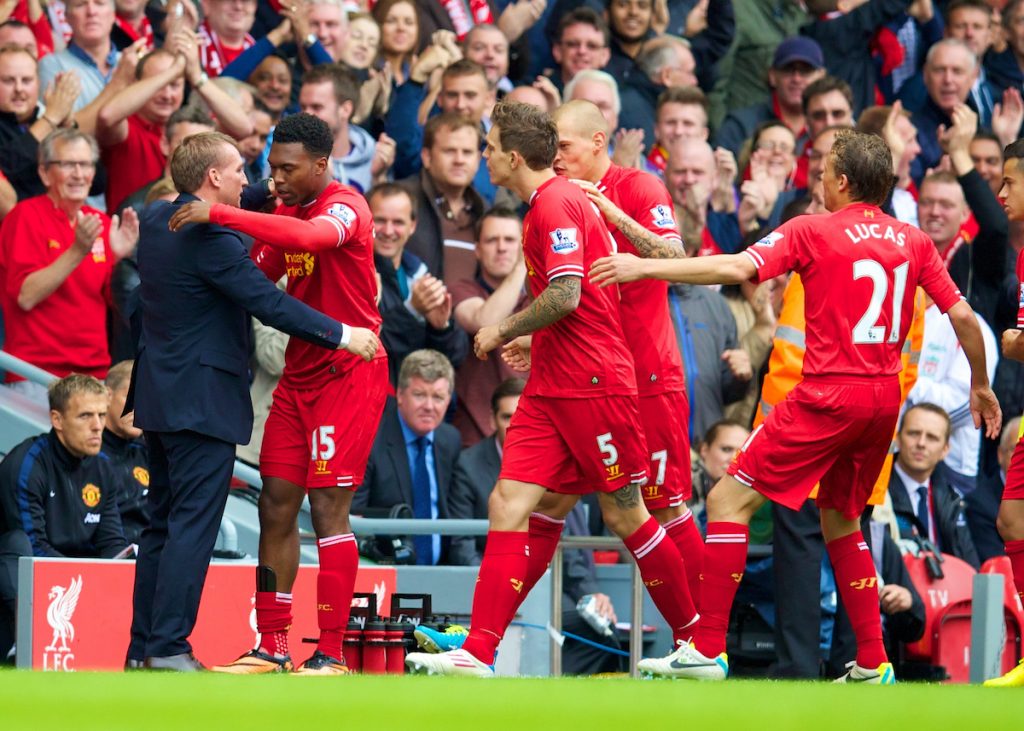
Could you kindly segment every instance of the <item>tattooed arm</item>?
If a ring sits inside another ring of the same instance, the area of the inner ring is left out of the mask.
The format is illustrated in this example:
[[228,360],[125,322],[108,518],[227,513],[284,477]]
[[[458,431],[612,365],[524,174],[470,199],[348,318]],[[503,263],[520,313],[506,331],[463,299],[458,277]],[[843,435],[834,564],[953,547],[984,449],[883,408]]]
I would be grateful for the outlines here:
[[660,236],[645,228],[618,207],[591,183],[579,180],[574,181],[603,214],[607,221],[614,225],[636,248],[638,253],[642,258],[663,259],[683,258],[686,256],[682,242]]
[[502,343],[522,335],[527,335],[556,322],[574,311],[580,303],[582,278],[573,276],[563,276],[552,280],[546,289],[523,310],[506,318],[500,324],[484,327],[478,331],[474,340],[474,349],[479,358],[486,359],[486,354]]

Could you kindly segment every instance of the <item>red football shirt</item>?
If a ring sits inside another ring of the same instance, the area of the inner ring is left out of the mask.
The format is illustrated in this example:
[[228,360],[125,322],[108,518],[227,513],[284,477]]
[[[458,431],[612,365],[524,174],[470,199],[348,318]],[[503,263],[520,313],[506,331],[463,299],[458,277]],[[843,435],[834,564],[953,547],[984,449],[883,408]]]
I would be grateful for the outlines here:
[[[685,379],[682,362],[668,309],[667,282],[655,280],[642,280],[621,285],[621,316],[625,335],[634,359],[639,395],[643,396],[672,391],[685,391]],[[621,167],[613,164],[596,186],[617,206],[646,229],[659,236],[681,242],[681,237],[676,227],[673,204],[665,185],[653,175],[635,169]],[[619,230],[612,228],[618,251],[637,254],[635,246]]]
[[618,291],[615,287],[601,289],[589,283],[587,273],[594,261],[611,253],[612,240],[603,220],[580,189],[563,177],[554,177],[540,186],[531,197],[529,210],[524,221],[523,245],[530,292],[535,299],[555,279],[566,276],[580,277],[582,281],[580,302],[576,310],[553,324],[535,332],[533,336],[531,372],[524,393],[538,396],[568,398],[637,394],[633,365],[620,322]]
[[76,230],[65,213],[45,194],[21,202],[4,218],[0,233],[0,276],[4,285],[2,303],[6,333],[4,349],[15,356],[62,377],[74,371],[104,378],[110,363],[106,326],[111,277],[115,260],[108,243],[110,221],[103,213],[88,206],[82,206],[82,214],[98,214],[103,222],[100,235],[93,244],[92,250],[55,291],[27,312],[18,307],[17,299],[26,277],[50,265],[72,246]]
[[[318,197],[306,205],[294,206],[279,205],[273,214],[258,214],[223,205],[214,205],[211,210],[211,221],[246,233],[258,239],[251,252],[258,266],[274,281],[288,274],[287,293],[346,325],[368,328],[379,334],[381,319],[375,300],[377,288],[373,258],[373,227],[372,218],[365,199],[354,189],[332,181]],[[344,350],[332,351],[308,343],[298,338],[291,338],[285,354],[285,365],[281,383],[300,390],[316,388],[356,365],[362,359]],[[376,358],[386,357],[385,348],[379,348]]]
[[155,181],[163,176],[167,161],[161,145],[164,134],[164,126],[146,121],[136,113],[127,118],[129,129],[127,138],[122,142],[112,146],[102,148],[101,155],[104,165],[110,173],[107,180],[106,199],[108,213],[112,215],[127,197],[144,186]]
[[1024,330],[1024,249],[1018,255],[1016,265],[1016,273],[1020,283],[1019,288],[1019,305],[1017,317],[1017,327]]
[[757,279],[763,281],[793,270],[800,274],[805,290],[806,346],[803,368],[804,375],[845,375],[862,376],[895,375],[902,369],[901,352],[912,320],[914,293],[919,285],[930,295],[943,313],[963,298],[945,268],[931,239],[917,228],[884,214],[879,208],[857,202],[829,215],[803,216],[791,220],[744,252],[757,266]]

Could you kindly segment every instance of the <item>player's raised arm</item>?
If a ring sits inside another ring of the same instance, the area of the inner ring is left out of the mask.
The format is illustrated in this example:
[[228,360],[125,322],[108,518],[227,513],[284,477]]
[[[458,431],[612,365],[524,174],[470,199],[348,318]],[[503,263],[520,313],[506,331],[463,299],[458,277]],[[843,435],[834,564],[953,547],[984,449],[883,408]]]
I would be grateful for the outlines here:
[[975,425],[980,428],[984,420],[986,437],[993,439],[998,438],[1002,421],[1001,409],[988,380],[984,344],[980,327],[973,311],[967,303],[961,300],[952,306],[947,312],[951,323],[971,368],[971,384],[970,405]]
[[349,230],[345,223],[346,217],[354,224],[355,213],[345,206],[335,214],[320,216],[308,221],[285,216],[247,211],[222,204],[211,204],[199,201],[186,204],[175,213],[168,225],[174,232],[191,223],[214,223],[239,231],[274,246],[313,251],[335,248],[343,244],[348,235]]
[[547,287],[525,309],[506,318],[499,324],[486,327],[479,330],[474,340],[474,350],[478,358],[486,359],[486,354],[502,343],[517,337],[530,334],[559,320],[576,310],[579,305],[582,288],[582,278],[575,276],[561,276],[551,281]]
[[636,281],[642,279],[659,279],[671,282],[698,284],[733,284],[748,280],[756,275],[757,269],[752,258],[745,254],[716,255],[686,259],[641,259],[630,254],[614,254],[597,260],[592,266],[589,274],[591,282],[603,287],[613,284]]

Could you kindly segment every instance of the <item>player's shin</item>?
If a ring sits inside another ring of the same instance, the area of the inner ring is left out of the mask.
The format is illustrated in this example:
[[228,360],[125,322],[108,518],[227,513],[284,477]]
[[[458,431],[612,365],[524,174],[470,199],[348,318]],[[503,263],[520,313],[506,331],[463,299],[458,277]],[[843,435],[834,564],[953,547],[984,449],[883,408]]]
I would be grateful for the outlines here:
[[526,591],[525,583],[529,562],[527,545],[529,533],[525,531],[492,531],[488,533],[486,546],[479,572],[473,600],[470,632],[462,648],[487,665],[493,664],[496,649],[519,602]]
[[318,539],[320,567],[317,579],[317,612],[320,635],[317,649],[325,655],[338,660],[342,660],[342,644],[348,623],[358,564],[358,552],[354,536],[350,533]]
[[714,658],[726,650],[726,635],[731,607],[745,568],[750,529],[745,524],[720,521],[708,523],[705,542],[704,563],[701,584],[701,598],[700,605],[701,621],[693,640],[697,650],[707,657]]
[[826,546],[833,568],[837,587],[842,601],[850,620],[857,642],[856,664],[863,668],[873,669],[888,661],[883,644],[879,605],[879,594],[877,572],[868,547],[860,530],[828,542]]
[[697,617],[697,612],[689,592],[684,563],[675,544],[669,539],[665,529],[651,516],[636,531],[624,538],[624,543],[636,560],[641,576],[654,603],[672,629],[674,642],[689,640]]
[[681,515],[662,523],[666,532],[677,548],[683,559],[689,590],[695,605],[700,606],[700,576],[703,570],[704,558],[704,541],[697,527],[692,513],[687,507]]
[[256,586],[255,606],[257,630],[260,634],[259,650],[278,658],[284,658],[289,655],[288,632],[292,622],[292,593],[282,593],[276,591],[277,584],[275,572],[269,566],[261,565],[256,567]]

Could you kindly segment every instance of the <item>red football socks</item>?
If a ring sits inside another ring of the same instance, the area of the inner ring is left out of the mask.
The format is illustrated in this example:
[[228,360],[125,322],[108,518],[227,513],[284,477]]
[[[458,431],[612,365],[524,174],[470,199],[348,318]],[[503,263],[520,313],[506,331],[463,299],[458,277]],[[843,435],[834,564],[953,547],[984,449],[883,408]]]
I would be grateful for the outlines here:
[[652,517],[632,534],[624,539],[624,543],[636,560],[642,578],[653,601],[672,630],[675,641],[688,640],[691,633],[687,631],[698,616],[688,589],[684,563],[675,545],[668,537],[664,528]]
[[745,524],[726,522],[709,522],[705,542],[703,574],[701,584],[701,619],[693,640],[697,650],[707,657],[714,658],[726,651],[726,636],[732,604],[745,569],[750,528]]
[[317,578],[317,611],[320,636],[317,649],[328,656],[339,660],[343,659],[342,646],[349,618],[358,564],[358,551],[354,535],[349,533],[318,539],[318,547],[320,567]]
[[535,586],[550,564],[560,539],[566,521],[549,517],[539,513],[534,513],[530,515],[529,526],[529,558],[524,590],[521,595],[524,599],[526,594]]
[[256,591],[255,603],[257,630],[260,634],[259,650],[267,654],[281,658],[289,655],[288,639],[288,631],[292,622],[292,594],[268,591]]
[[484,663],[492,666],[497,647],[512,616],[526,589],[526,581],[529,563],[528,550],[529,533],[524,531],[492,531],[488,533],[486,546],[479,572],[473,600],[470,632],[462,648]]
[[700,605],[700,575],[703,569],[704,557],[704,541],[696,525],[691,511],[687,508],[684,514],[666,523],[663,527],[683,558],[689,591],[695,605]]
[[544,574],[551,562],[561,536],[565,521],[549,517],[539,513],[532,513],[529,522],[529,536],[528,540],[529,552],[527,572],[523,590],[519,594],[517,600],[505,622],[506,628],[513,620],[516,613],[529,593]]
[[1024,540],[1005,541],[1005,551],[1011,562],[1015,591],[1020,598],[1024,601]]
[[887,658],[882,638],[877,571],[862,533],[858,531],[827,543],[826,548],[830,558],[841,599],[848,615],[857,641],[857,663],[860,667],[873,669],[886,662]]

